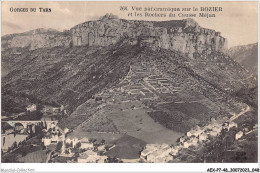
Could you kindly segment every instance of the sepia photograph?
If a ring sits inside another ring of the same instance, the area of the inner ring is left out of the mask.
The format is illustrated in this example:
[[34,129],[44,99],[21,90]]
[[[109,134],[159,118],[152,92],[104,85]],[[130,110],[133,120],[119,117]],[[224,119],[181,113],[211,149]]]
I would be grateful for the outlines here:
[[[245,2],[239,1],[224,2],[220,1],[205,2],[199,1],[167,1],[159,2],[145,1],[77,1],[1,1],[1,40],[1,163],[47,163],[51,165],[58,163],[102,163],[153,163],[166,163],[170,165],[181,163],[259,163],[258,146],[258,1]],[[244,164],[243,168],[250,172],[259,172],[258,166],[253,169]],[[206,169],[202,171],[214,172]]]

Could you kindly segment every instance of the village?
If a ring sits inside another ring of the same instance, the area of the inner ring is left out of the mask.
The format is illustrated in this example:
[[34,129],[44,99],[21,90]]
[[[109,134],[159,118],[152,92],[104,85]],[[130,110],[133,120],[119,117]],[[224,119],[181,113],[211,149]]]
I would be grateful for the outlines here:
[[91,139],[86,138],[79,139],[75,137],[68,137],[67,134],[71,132],[67,127],[63,130],[59,129],[57,125],[58,124],[52,124],[52,125],[48,131],[45,131],[45,135],[42,139],[43,144],[50,153],[48,162],[67,162],[90,163],[104,163],[108,157],[104,155],[104,154],[106,150],[105,141],[98,141]]
[[245,127],[241,129],[243,130],[238,130],[238,124],[232,121],[228,120],[225,116],[224,118],[217,120],[213,118],[211,119],[211,123],[204,127],[197,126],[189,131],[177,141],[177,145],[172,146],[165,144],[147,144],[144,150],[141,152],[140,159],[141,162],[154,163],[165,163],[169,162],[174,161],[179,152],[184,149],[188,149],[195,150],[195,149],[190,147],[200,147],[206,144],[212,140],[212,138],[215,138],[220,135],[231,130],[235,130],[236,131],[234,140],[239,142],[244,141],[243,137],[252,133],[255,132],[257,133],[258,128],[258,124],[256,124],[252,127]]
[[1,116],[1,120],[4,121],[25,121],[29,120],[36,121],[42,120],[43,121],[54,121],[59,119],[67,115],[67,112],[64,106],[55,104],[53,105],[49,104],[35,103],[32,103],[28,104],[21,109],[19,113],[12,113],[11,115],[7,116]]
[[[189,131],[182,137],[177,140],[177,145],[161,144],[147,144],[144,149],[140,153],[140,159],[127,159],[115,158],[117,161],[129,163],[137,162],[158,163],[165,163],[173,161],[178,154],[181,150],[186,149],[193,147],[198,147],[205,144],[214,138],[226,132],[233,130],[237,131],[235,134],[235,140],[239,142],[239,141],[244,140],[243,137],[253,132],[257,131],[258,126],[256,123],[251,129],[248,127],[242,128],[240,131],[238,128],[238,124],[225,117],[217,120],[212,118],[210,123],[206,127],[201,127],[197,126]],[[108,162],[108,156],[106,156],[106,152],[115,147],[115,145],[107,145],[104,140],[98,142],[92,139],[82,138],[82,139],[66,137],[66,134],[70,133],[70,129],[66,129],[59,135],[62,130],[57,129],[55,124],[53,124],[50,129],[42,140],[44,145],[47,149],[52,147],[50,146],[56,143],[56,146],[60,144],[60,153],[55,155],[50,156],[50,160],[55,161],[57,157],[61,157],[66,158],[67,162],[90,163],[101,163]],[[74,156],[77,155],[77,159],[70,159],[76,157]]]
[[147,144],[140,153],[140,159],[134,159],[110,158],[105,154],[110,150],[117,146],[110,143],[106,143],[105,140],[89,139],[85,137],[79,139],[79,138],[69,135],[72,131],[67,128],[63,129],[58,127],[58,121],[50,121],[26,122],[2,124],[5,127],[2,131],[2,153],[15,152],[21,145],[34,138],[32,134],[36,134],[36,136],[40,137],[40,143],[36,142],[35,144],[31,143],[30,144],[35,146],[40,145],[43,150],[45,151],[46,155],[44,162],[51,163],[67,162],[70,163],[94,163],[117,162],[136,162],[159,163],[173,162],[180,151],[194,147],[199,147],[206,144],[216,137],[222,134],[233,130],[236,132],[234,137],[236,141],[244,140],[243,137],[256,131],[257,131],[258,125],[256,124],[252,127],[245,127],[241,128],[233,121],[243,114],[237,114],[230,118],[225,117],[217,119],[211,117],[211,122],[207,125],[203,127],[197,126],[193,128],[183,136],[179,138],[176,145],[172,145],[164,143],[159,144]]
[[[44,151],[45,154],[43,162],[77,162],[81,163],[88,162],[97,162],[104,163],[107,158],[104,154],[108,146],[105,146],[104,140],[102,141],[90,140],[86,138],[82,138],[82,139],[66,137],[66,134],[70,133],[70,130],[66,129],[63,130],[58,127],[58,121],[50,121],[44,122],[40,121],[36,122],[30,122],[22,121],[18,123],[16,122],[2,122],[3,126],[1,136],[1,151],[3,156],[2,160],[3,159],[10,154],[12,154],[18,157],[18,162],[22,162],[23,158],[31,154],[30,151],[32,148],[32,153],[36,150]],[[26,151],[23,150],[28,144],[30,150]],[[20,155],[19,150],[22,150],[22,157]],[[29,161],[34,162],[34,159]]]

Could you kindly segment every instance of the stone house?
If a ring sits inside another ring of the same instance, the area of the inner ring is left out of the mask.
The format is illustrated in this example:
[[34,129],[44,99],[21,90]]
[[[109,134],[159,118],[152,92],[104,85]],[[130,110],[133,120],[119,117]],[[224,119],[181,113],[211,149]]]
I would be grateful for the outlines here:
[[26,108],[26,111],[31,112],[38,110],[37,109],[36,105],[34,104],[30,105],[29,104]]
[[206,133],[203,133],[199,135],[199,142],[202,142],[207,140],[208,136]]
[[238,131],[240,132],[236,133],[235,138],[237,141],[239,139],[243,136],[243,132],[242,131]]
[[94,148],[93,143],[83,142],[81,142],[81,148],[84,149],[93,149]]
[[43,145],[45,146],[49,146],[50,145],[52,140],[50,139],[52,138],[42,138]]
[[83,153],[80,153],[79,157],[78,158],[78,163],[96,163],[98,159],[98,157],[97,153],[91,150],[89,150]]
[[183,143],[183,147],[186,148],[190,147],[191,146],[197,146],[198,145],[198,141],[199,141],[196,137],[192,137],[194,138],[191,138],[187,141]]
[[105,151],[105,145],[100,145],[99,147],[98,145],[98,149],[97,147],[98,151]]

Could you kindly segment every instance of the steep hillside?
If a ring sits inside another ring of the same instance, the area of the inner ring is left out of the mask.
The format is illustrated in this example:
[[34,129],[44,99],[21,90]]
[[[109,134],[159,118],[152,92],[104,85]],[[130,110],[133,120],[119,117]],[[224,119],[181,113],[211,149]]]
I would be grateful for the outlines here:
[[[253,99],[244,95],[257,86],[257,81],[241,65],[225,54],[227,46],[227,40],[216,31],[202,28],[193,20],[189,19],[174,21],[155,22],[139,21],[130,21],[119,19],[114,16],[106,15],[99,20],[87,22],[80,24],[65,32],[59,32],[51,30],[38,30],[4,37],[2,56],[2,65],[7,69],[2,79],[2,116],[8,116],[22,112],[28,104],[64,105],[68,117],[60,122],[60,126],[73,129],[80,134],[93,131],[115,133],[125,133],[136,138],[145,138],[145,142],[154,142],[155,138],[149,138],[149,133],[153,133],[159,139],[162,131],[169,136],[163,140],[169,143],[175,141],[180,132],[185,132],[197,124],[205,124],[212,117],[218,118],[238,113],[248,105]],[[176,137],[169,139],[170,136]]]
[[[105,48],[97,47],[76,47],[66,48],[60,47],[39,49],[32,51],[24,50],[20,55],[13,54],[11,49],[2,53],[3,60],[7,60],[7,62],[3,61],[11,66],[9,74],[2,78],[2,99],[8,98],[8,95],[18,95],[18,93],[24,93],[31,96],[48,103],[54,102],[65,105],[69,114],[78,106],[88,99],[92,97],[95,93],[100,91],[104,88],[113,85],[128,72],[130,60],[138,51],[137,47],[109,47]],[[2,110],[3,115],[7,109],[9,109],[7,104]],[[3,100],[4,104],[7,100]],[[116,48],[119,51],[115,51]]]
[[[216,118],[225,116],[230,117],[232,113],[239,113],[246,105],[241,98],[235,97],[233,93],[240,90],[242,88],[246,89],[255,86],[255,80],[252,78],[244,79],[248,74],[240,65],[228,57],[221,53],[210,54],[207,59],[203,59],[201,55],[201,60],[187,58],[176,52],[162,49],[158,51],[154,51],[149,48],[144,48],[141,52],[135,55],[130,65],[130,70],[127,75],[118,84],[97,93],[97,96],[102,98],[101,101],[89,100],[75,110],[68,119],[61,123],[62,126],[68,127],[74,129],[80,125],[79,131],[85,128],[92,116],[97,116],[106,115],[108,119],[115,123],[119,131],[127,131],[126,128],[130,114],[136,115],[140,118],[128,128],[135,129],[140,134],[145,127],[146,120],[140,114],[147,114],[153,119],[169,129],[179,132],[184,132],[197,124],[203,124],[208,122],[212,117]],[[121,121],[117,120],[122,117]]]
[[242,65],[248,70],[255,75],[257,75],[258,71],[258,43],[253,44],[246,45],[231,47],[228,51],[228,55],[232,58],[234,59]]

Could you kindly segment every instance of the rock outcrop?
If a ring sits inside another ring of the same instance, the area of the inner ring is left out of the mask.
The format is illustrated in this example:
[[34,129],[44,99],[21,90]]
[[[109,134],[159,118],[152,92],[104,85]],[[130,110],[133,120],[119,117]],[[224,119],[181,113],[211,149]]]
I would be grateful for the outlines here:
[[139,21],[119,19],[119,18],[111,14],[107,14],[96,21],[89,21],[78,25],[65,32],[61,32],[45,30],[40,32],[36,32],[32,34],[20,34],[9,37],[12,39],[3,39],[2,47],[4,44],[4,48],[17,47],[30,47],[30,49],[35,49],[43,47],[66,46],[72,45],[77,46],[85,45],[90,46],[109,46],[123,40],[133,45],[148,46],[155,48],[153,49],[161,48],[165,49],[176,50],[191,56],[195,53],[200,53],[223,52],[227,52],[227,40],[220,35],[220,33],[213,30],[200,27],[193,19],[189,19],[169,21],[154,22],[150,21]]
[[244,45],[232,47],[228,50],[228,55],[242,65],[248,70],[255,75],[257,75],[258,69],[258,43],[256,43],[252,44]]
[[91,21],[80,24],[71,29],[72,31],[72,38],[74,46],[83,45],[89,45],[106,46],[114,44],[120,40],[127,38],[128,42],[131,44],[149,45],[155,48],[161,48],[175,50],[179,51],[183,53],[191,55],[196,52],[201,53],[205,52],[210,53],[213,51],[226,52],[227,48],[227,40],[220,35],[220,33],[213,30],[203,28],[199,26],[197,22],[192,19],[179,20],[175,21],[152,22],[146,21],[131,21],[127,20],[119,19],[111,15],[107,15],[96,21]]
[[23,33],[19,34],[15,34],[9,35],[2,37],[2,48],[3,50],[7,48],[29,48],[30,50],[34,50],[40,48],[48,47],[65,46],[69,46],[69,45],[71,41],[71,36],[70,31],[68,31],[60,32],[52,29],[48,29],[38,28],[40,29],[33,30]]

